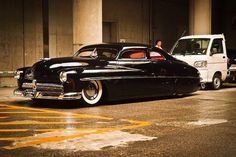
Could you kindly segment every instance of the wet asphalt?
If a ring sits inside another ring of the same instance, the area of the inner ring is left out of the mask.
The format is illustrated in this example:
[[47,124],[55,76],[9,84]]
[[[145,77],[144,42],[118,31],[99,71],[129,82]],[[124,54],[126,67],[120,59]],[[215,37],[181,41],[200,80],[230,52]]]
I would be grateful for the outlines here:
[[168,97],[112,102],[108,102],[96,107],[91,107],[81,106],[79,102],[71,101],[42,101],[34,103],[29,99],[19,98],[12,96],[13,88],[0,88],[0,157],[29,157],[34,156],[41,157],[54,157],[65,156],[70,157],[77,156],[90,157],[94,156],[99,157],[107,157],[126,156],[141,157],[145,156],[176,157],[232,157],[236,157],[236,85],[226,85],[223,89],[215,91],[211,90],[199,91],[193,94],[182,97]]

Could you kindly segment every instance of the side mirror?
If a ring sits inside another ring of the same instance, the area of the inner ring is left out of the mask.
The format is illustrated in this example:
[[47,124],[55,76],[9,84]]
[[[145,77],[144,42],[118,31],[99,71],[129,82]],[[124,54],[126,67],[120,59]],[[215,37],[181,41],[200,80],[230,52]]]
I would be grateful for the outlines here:
[[210,56],[212,56],[217,53],[217,48],[212,48],[211,51]]

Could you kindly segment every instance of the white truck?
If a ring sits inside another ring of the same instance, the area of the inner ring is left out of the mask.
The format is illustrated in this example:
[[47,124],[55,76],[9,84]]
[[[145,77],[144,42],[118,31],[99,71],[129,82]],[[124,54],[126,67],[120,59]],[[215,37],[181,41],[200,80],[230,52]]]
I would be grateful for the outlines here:
[[210,87],[214,89],[220,89],[223,82],[227,82],[230,81],[234,82],[236,78],[236,51],[226,49],[226,45],[225,38],[223,34],[217,35],[196,35],[181,37],[172,48],[170,53],[176,58],[180,60],[184,61],[198,69],[200,73],[201,77],[201,88],[204,89]]

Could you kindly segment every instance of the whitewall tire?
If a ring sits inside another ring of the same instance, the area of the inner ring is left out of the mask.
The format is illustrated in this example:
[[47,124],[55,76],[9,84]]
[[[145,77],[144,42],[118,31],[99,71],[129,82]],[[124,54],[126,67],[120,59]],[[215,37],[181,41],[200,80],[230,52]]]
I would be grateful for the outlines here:
[[85,103],[87,105],[91,106],[96,105],[101,101],[103,94],[103,89],[101,81],[97,80],[96,81],[92,81],[88,82],[88,84],[82,91],[82,99],[83,103]]

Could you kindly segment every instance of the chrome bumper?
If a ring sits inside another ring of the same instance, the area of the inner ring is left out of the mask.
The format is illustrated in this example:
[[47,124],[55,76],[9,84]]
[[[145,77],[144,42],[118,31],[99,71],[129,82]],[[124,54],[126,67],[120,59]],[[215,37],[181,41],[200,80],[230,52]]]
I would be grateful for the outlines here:
[[19,89],[15,89],[13,93],[16,96],[31,98],[40,99],[44,99],[61,100],[76,100],[81,99],[81,93],[73,92],[68,93],[64,93],[44,91],[38,91],[31,89],[25,89],[23,90]]

